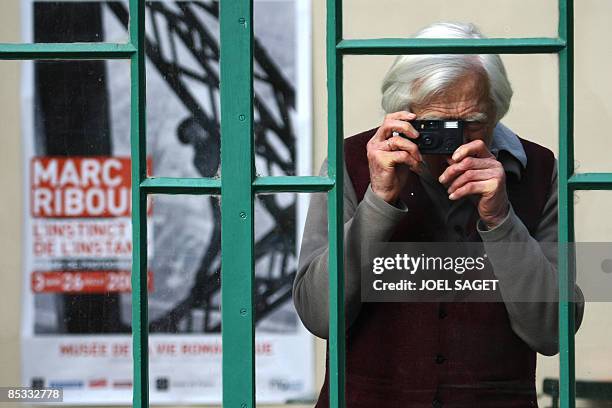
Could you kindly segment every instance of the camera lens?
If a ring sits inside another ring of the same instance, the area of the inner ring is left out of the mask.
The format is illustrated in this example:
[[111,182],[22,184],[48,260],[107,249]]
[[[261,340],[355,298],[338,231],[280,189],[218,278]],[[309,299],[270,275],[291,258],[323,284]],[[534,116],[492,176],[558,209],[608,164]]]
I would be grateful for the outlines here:
[[422,144],[425,146],[431,146],[433,143],[433,139],[430,135],[426,135],[422,137]]
[[431,120],[429,121],[425,121],[424,126],[425,124],[424,129],[426,130],[437,129],[438,127],[438,122],[436,121]]

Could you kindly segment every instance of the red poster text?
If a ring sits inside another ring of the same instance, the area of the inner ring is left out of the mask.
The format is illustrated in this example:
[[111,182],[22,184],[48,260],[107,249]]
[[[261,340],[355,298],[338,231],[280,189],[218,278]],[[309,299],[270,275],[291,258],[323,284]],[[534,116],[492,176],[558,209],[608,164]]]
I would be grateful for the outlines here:
[[31,162],[31,211],[33,217],[67,218],[90,217],[112,217],[129,216],[131,211],[130,202],[131,173],[129,158],[106,157],[34,157]]
[[[131,292],[131,275],[129,271],[83,271],[79,272],[69,271],[36,271],[31,274],[31,287],[33,293],[94,293],[101,294],[113,292]],[[149,292],[153,291],[153,275],[149,270],[147,280],[147,286]]]

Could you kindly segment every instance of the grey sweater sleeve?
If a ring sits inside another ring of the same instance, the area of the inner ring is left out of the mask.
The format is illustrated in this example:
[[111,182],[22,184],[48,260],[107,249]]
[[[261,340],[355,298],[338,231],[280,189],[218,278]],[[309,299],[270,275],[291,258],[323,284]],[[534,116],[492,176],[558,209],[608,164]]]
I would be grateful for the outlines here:
[[[322,338],[328,338],[329,312],[328,247],[327,214],[327,193],[312,193],[306,220],[300,252],[296,277],[293,284],[293,298],[295,307],[306,328],[315,335]],[[398,201],[397,206],[389,204],[376,195],[369,185],[362,201],[359,204],[345,166],[343,215],[344,227],[345,312],[348,326],[354,322],[360,310],[361,304],[360,288],[361,284],[360,270],[361,254],[361,242],[366,238],[372,241],[383,242],[389,239],[396,225],[408,211],[404,203]],[[323,176],[327,175],[327,160],[324,160],[319,174]]]
[[[520,337],[534,350],[545,355],[555,355],[558,351],[558,304],[553,301],[518,302],[510,299],[556,299],[558,291],[557,256],[557,238],[558,234],[557,211],[557,168],[555,163],[551,184],[551,193],[543,211],[543,216],[533,237],[511,207],[507,217],[493,229],[487,230],[483,223],[479,220],[478,229],[498,281],[502,297],[506,299],[505,304],[513,330]],[[577,284],[574,289],[575,301],[576,331],[581,324],[584,311],[584,297]],[[548,243],[540,246],[539,242]]]

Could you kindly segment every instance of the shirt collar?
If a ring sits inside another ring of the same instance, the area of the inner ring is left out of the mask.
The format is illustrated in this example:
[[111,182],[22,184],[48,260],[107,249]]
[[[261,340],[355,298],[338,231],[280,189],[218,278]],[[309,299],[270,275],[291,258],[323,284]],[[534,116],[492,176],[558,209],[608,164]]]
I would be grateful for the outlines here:
[[517,135],[510,129],[500,122],[499,122],[494,129],[491,143],[489,149],[497,158],[502,164],[506,172],[512,174],[520,180],[521,174],[521,170],[527,166],[527,157],[524,149]]

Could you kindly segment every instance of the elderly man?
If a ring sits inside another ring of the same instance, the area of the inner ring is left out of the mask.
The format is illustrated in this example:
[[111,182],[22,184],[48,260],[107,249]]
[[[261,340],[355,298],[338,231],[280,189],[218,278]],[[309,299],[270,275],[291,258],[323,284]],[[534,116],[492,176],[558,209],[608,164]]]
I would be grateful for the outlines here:
[[[509,109],[512,91],[499,55],[419,55],[398,57],[382,81],[382,105],[387,114],[381,126],[345,139],[344,228],[345,239],[346,397],[348,407],[518,407],[537,406],[535,387],[536,351],[548,356],[557,353],[557,304],[553,301],[518,302],[507,298],[510,293],[525,293],[529,299],[555,299],[557,281],[555,245],[539,245],[557,240],[557,177],[555,157],[548,149],[520,138],[499,122]],[[481,242],[486,250],[505,301],[495,302],[407,302],[403,303],[361,302],[361,243],[390,241],[419,242]],[[320,338],[328,338],[328,270],[326,194],[313,194],[309,208],[293,292],[296,309],[306,327]],[[465,120],[464,143],[450,156],[421,154],[413,139],[419,135],[409,122],[414,119]],[[416,38],[483,38],[472,24],[438,23],[419,31]],[[329,402],[327,373],[316,407],[325,407]],[[576,286],[577,327],[583,316],[582,294]],[[501,250],[499,243],[521,243]],[[326,174],[326,162],[320,173]]]

